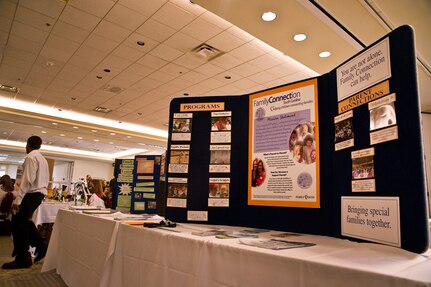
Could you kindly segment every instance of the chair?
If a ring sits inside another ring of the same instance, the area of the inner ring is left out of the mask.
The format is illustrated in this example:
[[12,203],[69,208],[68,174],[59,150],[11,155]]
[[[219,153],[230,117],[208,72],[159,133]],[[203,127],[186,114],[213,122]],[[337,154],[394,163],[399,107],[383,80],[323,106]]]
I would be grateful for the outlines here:
[[10,220],[7,218],[9,217],[14,198],[14,196],[12,192],[8,192],[3,199],[0,205],[0,235],[10,235],[11,231],[10,224]]

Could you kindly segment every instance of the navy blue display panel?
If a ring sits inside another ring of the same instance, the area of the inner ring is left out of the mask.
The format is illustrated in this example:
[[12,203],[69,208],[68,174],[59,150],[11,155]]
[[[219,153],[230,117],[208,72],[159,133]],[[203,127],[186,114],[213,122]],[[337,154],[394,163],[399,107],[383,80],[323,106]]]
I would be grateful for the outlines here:
[[156,213],[157,207],[157,200],[159,184],[161,160],[161,156],[157,155],[136,155],[134,161],[133,182],[133,186],[131,194],[131,203],[130,212],[135,214],[144,213],[151,214]]
[[[249,105],[253,95],[191,98],[178,98],[171,101],[167,162],[178,160],[171,156],[172,148],[188,150],[189,159],[185,167],[178,168],[176,164],[167,172],[166,203],[165,216],[174,221],[244,226],[323,235],[376,242],[397,246],[420,254],[428,248],[428,220],[426,204],[426,191],[418,93],[417,86],[415,50],[412,30],[408,27],[400,27],[332,71],[317,78],[319,145],[319,176],[320,196],[319,207],[314,208],[249,205],[248,198],[249,173],[251,169],[249,155],[250,110]],[[215,174],[211,171],[211,127],[214,121],[213,110],[220,103],[224,104],[223,111],[232,111],[230,173]],[[220,206],[210,206],[211,178],[230,178],[228,206],[222,201]],[[340,83],[361,87],[339,101]],[[389,74],[373,82],[375,67],[389,63]],[[395,114],[394,118],[382,125],[375,117],[391,114]],[[192,126],[190,132],[179,132],[181,122]],[[295,83],[266,90],[270,93],[281,87],[287,89]],[[180,108],[185,104],[193,104],[190,112]],[[177,188],[186,193],[186,197],[177,196]],[[198,110],[207,106],[209,110]],[[342,75],[341,79],[337,75],[337,71]],[[355,73],[351,78],[349,72]]]
[[[213,224],[233,222],[238,219],[237,213],[239,205],[243,204],[245,194],[242,184],[246,170],[246,162],[242,162],[247,152],[247,143],[244,137],[244,132],[247,128],[243,121],[247,115],[247,97],[222,96],[217,97],[182,98],[172,100],[170,107],[170,118],[168,146],[166,156],[167,164],[165,217],[179,222],[199,222],[198,218],[191,219],[187,212],[205,212],[208,219],[201,222]],[[217,128],[217,123],[220,119],[229,121],[229,126],[224,130]],[[181,112],[181,104],[193,104],[193,107]],[[180,127],[186,123],[189,129],[183,131]],[[218,194],[213,197],[210,193],[210,189]]]
[[[333,236],[349,236],[349,232],[343,232],[342,226],[336,222],[340,217],[343,224],[349,215],[352,225],[363,225],[359,228],[372,230],[371,224],[375,225],[374,230],[389,231],[396,227],[384,222],[386,218],[399,214],[400,247],[418,253],[427,251],[429,241],[425,175],[419,100],[417,83],[416,62],[413,30],[408,26],[401,26],[362,52],[348,60],[325,76],[330,84],[327,90],[323,92],[329,105],[329,110],[324,117],[328,119],[329,134],[336,134],[335,125],[330,123],[338,115],[353,111],[352,119],[354,139],[354,145],[335,151],[334,144],[327,149],[330,155],[328,167],[331,171],[331,191],[334,195],[332,204],[334,213],[331,217],[334,224]],[[384,57],[385,44],[389,47],[391,74],[369,87],[354,93],[342,101],[337,101],[337,91],[340,87],[340,75],[341,69],[354,71],[354,77],[350,77],[345,73],[345,84],[354,86],[368,79],[372,73],[366,70],[388,65],[388,59]],[[371,148],[373,155],[352,159],[352,152],[366,151]],[[371,209],[360,205],[370,200],[378,213],[377,220],[373,220]],[[351,213],[342,207],[341,196],[349,202]],[[391,208],[385,203],[388,199],[400,201]],[[353,234],[353,237],[367,239],[369,234]],[[368,176],[374,183],[374,189],[367,185]],[[328,137],[328,143],[334,140]],[[359,186],[352,186],[359,182]],[[359,198],[358,204],[354,203]],[[340,210],[346,211],[340,214]]]
[[134,159],[115,159],[114,174],[116,181],[114,192],[112,196],[112,209],[116,209],[128,212],[130,211],[130,207],[131,195],[133,181]]

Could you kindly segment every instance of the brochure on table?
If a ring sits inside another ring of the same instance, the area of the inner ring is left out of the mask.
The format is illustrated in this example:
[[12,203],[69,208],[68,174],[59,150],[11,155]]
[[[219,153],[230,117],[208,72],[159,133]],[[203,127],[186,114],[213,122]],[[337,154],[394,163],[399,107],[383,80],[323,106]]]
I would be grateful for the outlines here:
[[173,221],[233,225],[324,235],[383,243],[420,253],[428,249],[428,222],[424,165],[413,30],[403,25],[325,75],[247,95],[210,97],[178,98],[171,101],[168,149],[166,156],[167,163],[165,216]]

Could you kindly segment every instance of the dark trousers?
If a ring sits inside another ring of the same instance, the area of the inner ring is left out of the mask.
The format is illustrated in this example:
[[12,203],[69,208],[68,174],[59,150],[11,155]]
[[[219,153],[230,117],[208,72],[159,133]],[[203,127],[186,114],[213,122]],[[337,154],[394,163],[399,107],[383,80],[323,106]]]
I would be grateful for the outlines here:
[[30,245],[36,247],[40,245],[43,240],[38,231],[35,225],[31,219],[35,210],[36,210],[41,203],[44,197],[44,194],[38,192],[36,193],[27,193],[24,197],[19,207],[18,213],[13,216],[12,221],[12,231],[14,246],[14,250],[13,255],[17,255],[17,259],[24,258],[30,256],[28,251]]

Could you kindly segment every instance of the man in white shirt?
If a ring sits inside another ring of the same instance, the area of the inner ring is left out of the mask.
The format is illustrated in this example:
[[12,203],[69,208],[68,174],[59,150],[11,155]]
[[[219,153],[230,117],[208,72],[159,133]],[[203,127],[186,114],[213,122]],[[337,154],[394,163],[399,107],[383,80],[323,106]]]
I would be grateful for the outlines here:
[[29,250],[29,246],[36,247],[36,257],[34,260],[35,263],[39,261],[46,255],[47,243],[40,235],[35,225],[31,219],[34,212],[47,194],[47,189],[49,178],[49,174],[48,163],[39,150],[43,140],[37,136],[31,136],[27,141],[26,151],[27,153],[23,166],[23,173],[19,191],[17,196],[11,209],[20,209],[12,218],[12,232],[14,244],[14,250],[12,256],[16,256],[14,261],[2,265],[2,269],[13,269],[30,267],[33,263]]

